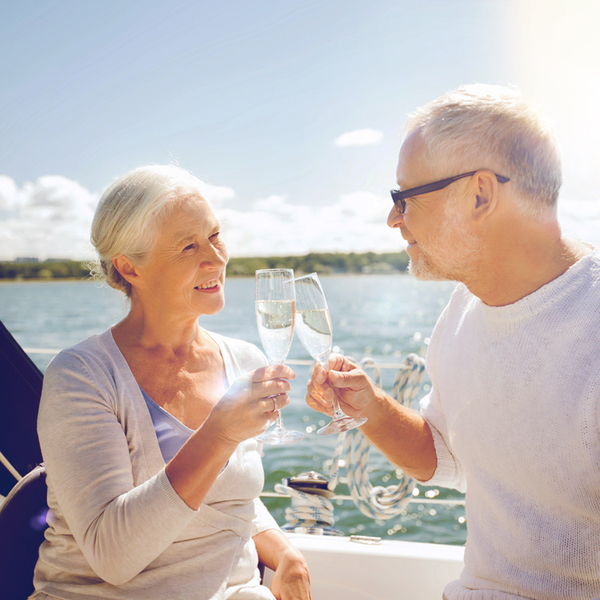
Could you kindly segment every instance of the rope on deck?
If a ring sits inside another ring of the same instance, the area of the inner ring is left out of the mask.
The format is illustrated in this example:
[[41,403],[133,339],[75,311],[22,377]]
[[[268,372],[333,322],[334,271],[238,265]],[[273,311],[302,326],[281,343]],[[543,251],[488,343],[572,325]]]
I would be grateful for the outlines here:
[[[370,518],[378,520],[392,519],[403,511],[411,499],[416,483],[412,478],[401,471],[399,484],[387,486],[373,486],[370,481],[367,466],[371,443],[358,428],[350,431],[339,434],[330,475],[330,487],[333,491],[338,483],[339,471],[341,464],[347,465],[348,485],[352,499],[361,513]],[[406,406],[411,406],[422,384],[425,372],[425,360],[415,354],[409,354],[398,371],[394,381],[393,396],[397,401]],[[382,387],[379,369],[371,358],[366,358],[361,361],[363,369],[372,368],[376,386]]]
[[324,528],[331,527],[334,521],[333,511],[334,507],[331,501],[322,496],[314,494],[309,494],[286,485],[282,484],[276,484],[275,487],[276,492],[291,496],[291,506],[286,508],[285,515],[288,526],[292,528],[299,527],[315,527]]

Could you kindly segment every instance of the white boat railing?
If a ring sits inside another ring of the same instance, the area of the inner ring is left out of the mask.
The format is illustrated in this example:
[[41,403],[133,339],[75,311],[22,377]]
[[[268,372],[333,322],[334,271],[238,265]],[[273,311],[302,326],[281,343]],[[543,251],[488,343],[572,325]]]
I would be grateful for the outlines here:
[[[464,506],[465,502],[464,498],[448,499],[424,498],[420,496],[413,496],[409,501],[409,503],[425,504],[431,504],[451,506]],[[259,495],[264,498],[291,498],[290,494],[285,494],[277,492],[263,492]],[[349,495],[335,495],[330,498],[331,501],[353,501],[353,498]]]
[[[424,498],[419,495],[415,495],[409,501],[409,503],[445,505],[450,506],[464,506],[465,502],[464,498],[450,499]],[[409,368],[406,363],[392,362],[376,362],[369,366],[379,369],[392,369],[396,371]],[[50,355],[57,355],[61,350],[54,348],[44,348],[24,347],[23,349],[27,354]],[[294,366],[312,366],[315,361],[307,359],[287,359],[285,363]],[[261,493],[261,497],[266,498],[290,498],[290,495],[274,491],[272,492],[265,491]],[[20,476],[2,455],[0,460],[18,480]],[[354,501],[350,495],[340,495],[332,496],[331,501]]]
[[[50,355],[55,355],[57,354],[62,350],[54,348],[42,348],[24,347],[23,349],[27,354]],[[399,370],[409,368],[403,363],[392,363],[376,362],[373,366],[380,369],[392,369]],[[300,366],[312,366],[315,361],[307,359],[290,359],[286,359],[286,364]]]

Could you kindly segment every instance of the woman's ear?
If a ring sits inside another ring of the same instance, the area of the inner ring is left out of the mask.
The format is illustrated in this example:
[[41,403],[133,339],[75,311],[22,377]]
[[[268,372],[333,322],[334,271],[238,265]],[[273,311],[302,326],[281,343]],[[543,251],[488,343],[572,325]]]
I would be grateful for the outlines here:
[[111,260],[114,267],[119,273],[131,286],[139,286],[139,273],[136,267],[129,258],[123,255],[117,255]]

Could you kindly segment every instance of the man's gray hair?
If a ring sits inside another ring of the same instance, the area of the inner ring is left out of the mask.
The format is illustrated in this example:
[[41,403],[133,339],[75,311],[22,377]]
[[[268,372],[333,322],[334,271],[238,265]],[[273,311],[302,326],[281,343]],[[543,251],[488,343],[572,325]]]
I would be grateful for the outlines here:
[[415,130],[420,130],[429,161],[441,169],[440,179],[480,168],[489,168],[501,175],[509,177],[519,198],[524,212],[531,214],[540,214],[549,207],[555,207],[562,182],[562,173],[560,151],[554,131],[545,116],[519,91],[499,86],[476,84],[458,88],[416,110],[409,118],[404,131],[407,136]]
[[95,267],[95,275],[103,277],[110,286],[124,292],[127,296],[131,296],[131,285],[121,276],[112,263],[112,258],[123,254],[135,264],[143,265],[148,259],[158,236],[158,224],[176,203],[190,197],[203,197],[200,190],[201,182],[189,172],[177,165],[150,165],[133,169],[113,182],[104,192],[97,207],[91,230],[91,240],[96,250],[99,262]]

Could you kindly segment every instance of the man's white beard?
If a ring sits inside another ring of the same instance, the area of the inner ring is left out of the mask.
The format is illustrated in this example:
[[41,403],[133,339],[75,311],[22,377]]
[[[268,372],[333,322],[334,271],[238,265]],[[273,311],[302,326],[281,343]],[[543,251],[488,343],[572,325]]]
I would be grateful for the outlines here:
[[479,269],[482,240],[469,227],[467,221],[456,208],[456,203],[450,198],[446,203],[446,208],[443,222],[438,225],[435,235],[426,243],[425,247],[418,242],[419,254],[416,260],[410,260],[409,267],[409,272],[418,279],[438,281],[447,280],[464,282],[472,279]]

